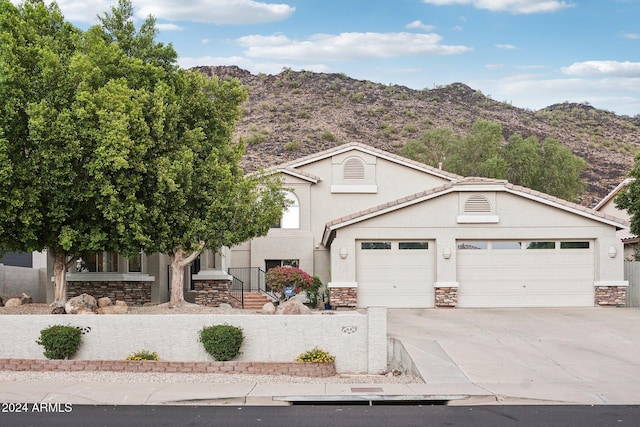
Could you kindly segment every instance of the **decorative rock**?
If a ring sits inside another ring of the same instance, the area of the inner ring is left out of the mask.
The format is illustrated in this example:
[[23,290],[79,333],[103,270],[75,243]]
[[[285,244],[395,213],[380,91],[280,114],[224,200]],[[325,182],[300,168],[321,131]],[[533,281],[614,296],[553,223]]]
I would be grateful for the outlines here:
[[65,307],[63,307],[59,306],[61,307],[56,307],[52,310],[51,314],[66,314]]
[[5,307],[11,308],[18,307],[22,305],[22,301],[20,299],[16,298],[11,298],[5,302]]
[[233,308],[230,304],[226,303],[220,303],[218,307],[223,310],[226,310],[231,311]]
[[292,315],[311,314],[311,310],[307,307],[300,301],[296,299],[292,299],[280,303],[277,309],[276,314],[287,315]]
[[128,311],[128,307],[125,303],[125,305],[115,305],[102,307],[97,309],[96,312],[98,314],[126,314]]
[[264,304],[261,310],[261,313],[264,314],[268,315],[272,315],[276,313],[276,309],[275,305],[271,302],[269,302]]
[[23,305],[25,304],[29,304],[33,302],[32,297],[24,293],[19,293],[21,294],[16,294],[9,297],[12,298],[19,299]]
[[65,310],[67,314],[81,314],[81,310],[83,312],[89,311],[94,313],[97,308],[97,303],[94,297],[85,293],[77,296],[69,299],[65,305]]
[[115,304],[117,306],[128,306],[128,305],[125,301],[119,300],[117,300]]
[[108,297],[102,297],[97,300],[97,303],[99,308],[110,306],[112,303],[111,299]]
[[0,307],[4,306],[3,298],[0,296]]

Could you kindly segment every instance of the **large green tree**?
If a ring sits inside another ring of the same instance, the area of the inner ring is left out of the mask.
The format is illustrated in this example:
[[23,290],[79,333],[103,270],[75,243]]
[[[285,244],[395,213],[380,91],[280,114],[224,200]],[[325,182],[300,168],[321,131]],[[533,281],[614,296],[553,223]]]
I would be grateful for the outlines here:
[[506,144],[503,143],[502,128],[497,122],[479,121],[474,123],[468,135],[461,137],[444,128],[428,131],[420,140],[408,143],[399,153],[411,159],[437,166],[436,162],[442,161],[445,170],[464,176],[473,176],[506,179],[512,183],[524,186],[568,200],[574,201],[584,190],[584,183],[580,178],[580,174],[586,167],[586,162],[561,144],[554,138],[547,138],[541,143],[533,136],[525,138],[517,134],[511,136]]
[[[180,260],[179,269],[204,248],[217,248],[266,233],[285,205],[279,182],[244,178],[238,166],[243,146],[234,146],[230,140],[246,93],[237,81],[206,80],[203,76],[178,68],[174,48],[155,42],[155,21],[150,17],[137,30],[133,23],[131,1],[123,0],[101,17],[101,24],[83,32],[65,22],[55,3],[47,7],[42,0],[28,0],[19,6],[0,0],[0,178],[0,248],[13,251],[32,251],[46,248],[55,255],[55,305],[66,302],[66,263],[84,251],[113,250],[128,255],[141,250],[161,250]],[[181,290],[173,301],[181,302]]]

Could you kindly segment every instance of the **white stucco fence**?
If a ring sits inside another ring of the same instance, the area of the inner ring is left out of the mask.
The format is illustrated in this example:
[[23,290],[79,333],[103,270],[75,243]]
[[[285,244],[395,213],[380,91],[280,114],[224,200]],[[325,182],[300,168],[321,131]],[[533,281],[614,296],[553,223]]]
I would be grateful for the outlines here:
[[198,340],[200,330],[206,326],[226,323],[243,329],[244,340],[241,348],[242,354],[235,360],[250,361],[294,361],[299,354],[317,346],[336,356],[335,365],[337,373],[366,373],[377,374],[387,371],[387,350],[386,307],[371,307],[366,313],[352,312],[331,312],[327,314],[299,315],[195,315],[191,314],[157,315],[0,315],[0,358],[15,358],[44,359],[43,347],[35,343],[42,329],[58,324],[75,326],[86,329],[80,349],[73,359],[97,360],[123,360],[133,352],[144,349],[157,352],[161,360],[172,361],[213,361]]

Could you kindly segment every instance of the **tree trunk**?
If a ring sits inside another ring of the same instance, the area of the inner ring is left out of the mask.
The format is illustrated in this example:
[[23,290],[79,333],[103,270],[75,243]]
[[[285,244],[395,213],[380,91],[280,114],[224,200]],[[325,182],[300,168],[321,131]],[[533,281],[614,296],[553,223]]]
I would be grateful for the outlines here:
[[174,253],[170,255],[171,265],[171,286],[169,307],[172,308],[181,306],[184,302],[184,275],[185,269],[202,251],[204,247],[204,242],[200,242],[199,249],[185,257],[184,247],[181,244]]
[[66,254],[62,252],[55,251],[54,272],[54,302],[50,305],[63,308],[67,301],[67,292],[66,269]]

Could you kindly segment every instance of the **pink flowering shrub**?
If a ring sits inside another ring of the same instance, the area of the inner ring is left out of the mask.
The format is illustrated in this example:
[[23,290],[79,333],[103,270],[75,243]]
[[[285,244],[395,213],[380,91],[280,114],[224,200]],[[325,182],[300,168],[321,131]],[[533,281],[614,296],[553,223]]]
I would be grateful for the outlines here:
[[313,278],[308,274],[298,268],[290,267],[276,267],[269,270],[266,274],[266,285],[271,288],[272,291],[283,295],[285,287],[292,287],[296,294],[306,290],[313,286],[314,282]]

